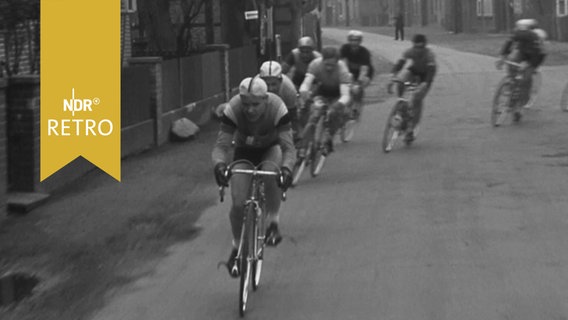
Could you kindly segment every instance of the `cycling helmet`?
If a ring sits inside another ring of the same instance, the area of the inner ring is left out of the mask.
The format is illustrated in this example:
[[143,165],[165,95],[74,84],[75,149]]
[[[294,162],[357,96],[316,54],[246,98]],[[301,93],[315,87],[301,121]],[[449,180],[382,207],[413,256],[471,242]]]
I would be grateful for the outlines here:
[[267,85],[266,85],[265,81],[258,77],[250,77],[243,79],[239,86],[239,94],[241,95],[257,97],[263,97],[267,95],[268,91]]
[[314,43],[313,39],[310,37],[306,36],[301,38],[298,40],[298,48],[306,47],[309,48],[314,49],[315,46]]
[[282,69],[281,64],[276,61],[274,61],[270,60],[272,61],[267,61],[262,64],[260,68],[259,76],[262,78],[269,77],[281,78],[282,76]]
[[521,19],[515,22],[515,29],[520,30],[528,30],[536,28],[538,26],[538,22],[534,19]]
[[362,40],[363,34],[361,31],[357,30],[350,30],[348,34],[348,40]]

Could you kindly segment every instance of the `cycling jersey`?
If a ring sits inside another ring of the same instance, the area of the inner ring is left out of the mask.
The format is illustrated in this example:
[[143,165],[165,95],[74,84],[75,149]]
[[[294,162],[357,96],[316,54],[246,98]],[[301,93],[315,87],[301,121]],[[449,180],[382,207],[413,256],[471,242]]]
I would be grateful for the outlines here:
[[353,75],[354,80],[359,79],[360,70],[361,66],[368,66],[369,68],[368,75],[367,73],[368,78],[372,79],[374,74],[374,69],[371,63],[371,54],[367,48],[360,46],[357,50],[353,50],[349,44],[344,44],[340,50],[340,58],[347,60],[349,70]]
[[518,30],[514,32],[512,37],[506,41],[501,51],[501,56],[506,56],[512,53],[514,45],[518,52],[520,60],[529,62],[533,66],[537,66],[542,54],[541,44],[541,40],[538,35],[531,30]]
[[[323,58],[318,58],[310,63],[307,73],[313,75],[315,81],[317,81],[319,85],[315,94],[330,98],[340,98],[341,102],[346,106],[349,101],[349,90],[348,86],[352,81],[352,77],[346,65],[343,61],[339,60],[338,59],[337,68],[330,72],[327,71],[323,62]],[[347,85],[347,98],[341,88],[342,83],[343,84]],[[308,92],[311,88],[304,88]],[[303,83],[302,87],[304,87]]]
[[408,59],[414,61],[408,69],[411,73],[419,78],[420,82],[424,82],[431,83],[434,77],[436,70],[435,56],[431,50],[426,47],[420,48],[412,47],[403,53],[403,57],[399,61],[393,68],[393,73],[398,73],[402,68]]
[[310,59],[305,61],[301,57],[301,53],[299,48],[294,48],[291,52],[287,57],[285,61],[286,64],[291,67],[294,66],[294,71],[292,75],[292,81],[295,86],[299,87],[302,83],[309,65],[314,59],[321,57],[320,53],[314,50]]
[[237,95],[232,98],[225,109],[221,121],[221,127],[213,153],[213,162],[217,163],[221,162],[228,163],[229,157],[229,150],[234,140],[235,148],[255,149],[257,153],[262,153],[267,150],[272,146],[279,144],[282,149],[283,159],[283,165],[290,169],[293,168],[295,161],[295,151],[293,143],[291,131],[290,116],[284,103],[276,94],[268,93],[265,112],[259,119],[253,122],[247,119],[240,95]]
[[288,109],[295,109],[297,102],[297,91],[291,79],[287,75],[282,75],[282,81],[278,95],[284,102]]

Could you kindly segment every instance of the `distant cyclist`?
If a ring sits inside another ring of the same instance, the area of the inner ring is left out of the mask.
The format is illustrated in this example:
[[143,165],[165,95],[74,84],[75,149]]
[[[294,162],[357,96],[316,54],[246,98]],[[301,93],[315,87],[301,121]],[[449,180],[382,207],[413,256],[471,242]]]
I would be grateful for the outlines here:
[[413,37],[413,46],[404,52],[401,58],[394,66],[392,70],[392,79],[401,81],[396,83],[398,96],[402,96],[404,88],[404,82],[410,81],[418,84],[411,104],[414,107],[412,120],[408,123],[409,129],[404,139],[409,142],[415,140],[415,130],[421,120],[423,108],[423,100],[427,94],[432,84],[437,68],[434,54],[427,46],[427,40],[425,35],[418,34]]
[[[347,65],[351,74],[352,74],[354,83],[351,88],[352,99],[357,102],[362,102],[364,94],[364,90],[370,83],[374,75],[374,69],[372,64],[370,51],[365,47],[361,45],[363,38],[362,32],[357,30],[351,30],[348,34],[348,43],[343,45],[340,50],[340,57]],[[356,118],[361,110],[354,110]]]
[[[522,91],[529,93],[532,85],[532,75],[543,62],[546,56],[545,47],[544,49],[546,33],[542,30],[537,28],[538,24],[535,19],[521,19],[516,22],[514,31],[511,37],[505,41],[501,51],[501,56],[496,65],[498,69],[501,69],[506,59],[523,65],[523,84],[526,89]],[[516,115],[520,117],[520,113]],[[528,102],[528,95],[526,99]]]
[[289,77],[283,74],[281,65],[276,61],[266,61],[261,65],[259,75],[266,83],[268,87],[268,91],[277,95],[283,100],[288,110],[291,122],[295,141],[298,134],[299,126],[297,119],[297,115],[298,93],[294,85]]
[[290,74],[293,82],[297,89],[299,88],[303,81],[309,65],[314,59],[321,57],[321,54],[315,50],[315,44],[311,37],[305,37],[299,38],[297,48],[294,48],[286,58],[282,64],[282,72],[285,74]]
[[[239,86],[239,94],[232,98],[223,112],[220,129],[212,154],[216,182],[220,186],[228,186],[230,180],[225,175],[228,163],[235,160],[246,159],[257,165],[266,159],[281,165],[282,181],[281,188],[286,189],[292,184],[292,169],[296,160],[296,152],[292,139],[289,114],[283,101],[276,95],[268,92],[267,84],[258,77],[243,79]],[[236,259],[244,212],[244,207],[250,185],[250,176],[242,175],[237,175],[230,179],[232,200],[230,215],[233,239],[233,247],[227,265],[230,275],[236,278],[239,274],[239,267]],[[266,232],[267,244],[276,246],[282,239],[278,228],[280,203],[281,199],[276,179],[265,178],[266,208],[270,222]],[[234,154],[231,152],[234,140]],[[238,165],[234,168],[244,168]]]
[[[339,59],[339,53],[337,49],[333,47],[327,47],[322,50],[322,57],[316,59],[310,63],[304,80],[300,88],[300,93],[304,100],[314,95],[314,102],[310,108],[310,112],[309,123],[315,124],[322,115],[322,106],[327,105],[330,111],[330,135],[325,143],[328,152],[333,152],[333,137],[341,125],[346,111],[345,109],[351,101],[350,90],[350,86],[352,78],[347,66],[343,61]],[[314,81],[319,84],[315,92],[312,92]],[[306,148],[307,140],[302,145],[302,149]],[[310,136],[304,131],[303,137]]]

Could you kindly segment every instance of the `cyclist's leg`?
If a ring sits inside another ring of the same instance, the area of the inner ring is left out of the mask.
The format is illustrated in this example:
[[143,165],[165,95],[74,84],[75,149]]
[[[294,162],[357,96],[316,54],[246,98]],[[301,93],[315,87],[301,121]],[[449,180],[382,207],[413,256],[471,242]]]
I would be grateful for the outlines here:
[[342,104],[338,104],[332,103],[336,101],[338,100],[334,98],[333,102],[330,101],[329,104],[330,108],[329,113],[329,126],[330,136],[333,137],[337,131],[341,126],[343,121],[346,106],[340,105]]
[[[248,196],[251,182],[251,178],[249,175],[237,174],[231,177],[230,185],[232,201],[230,213],[230,219],[233,236],[233,244],[236,248],[239,243],[242,226],[245,202]],[[260,162],[262,154],[262,150],[253,150],[245,148],[236,148],[234,154],[234,160],[238,160],[245,159],[250,161],[255,165]],[[250,165],[242,163],[244,164],[238,164],[233,168],[250,169]]]
[[[282,239],[278,228],[279,222],[279,213],[281,202],[281,191],[277,184],[277,180],[272,177],[264,177],[265,193],[265,206],[267,213],[267,225],[268,225],[266,237],[266,242],[270,245],[277,245]],[[282,152],[279,145],[275,145],[267,150],[263,158],[263,161],[267,160],[279,164],[282,162]],[[265,170],[275,170],[273,166],[267,164],[262,168]]]
[[313,130],[315,130],[316,125],[318,121],[322,111],[324,103],[320,97],[314,97],[313,101],[310,105],[308,111],[309,109],[309,117],[306,126],[305,126],[302,134],[303,140],[300,147],[304,149],[307,148],[309,138],[313,135]]
[[[274,177],[264,177],[265,186],[266,204],[266,208],[268,215],[273,217],[277,222],[277,217],[280,206],[281,200],[281,191],[278,186],[277,181]],[[275,145],[268,149],[264,155],[263,161],[270,161],[279,164],[282,162],[282,153],[281,149],[279,145]],[[263,170],[273,170],[278,169],[270,165],[263,166]]]
[[420,90],[416,92],[414,96],[414,100],[412,101],[412,105],[414,109],[413,112],[413,118],[411,122],[412,127],[416,127],[420,122],[422,117],[423,107],[423,101],[425,97],[429,91],[431,85],[429,84],[425,84]]

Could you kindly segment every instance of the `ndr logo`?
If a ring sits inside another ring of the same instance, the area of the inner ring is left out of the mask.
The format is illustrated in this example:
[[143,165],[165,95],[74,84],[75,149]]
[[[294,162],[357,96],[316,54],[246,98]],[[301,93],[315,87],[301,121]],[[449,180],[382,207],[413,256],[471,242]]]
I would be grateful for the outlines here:
[[74,88],[72,88],[72,95],[71,99],[64,99],[64,105],[63,107],[64,111],[69,111],[73,113],[73,117],[75,112],[89,111],[92,112],[91,106],[100,104],[100,98],[88,99],[75,99],[75,93]]

